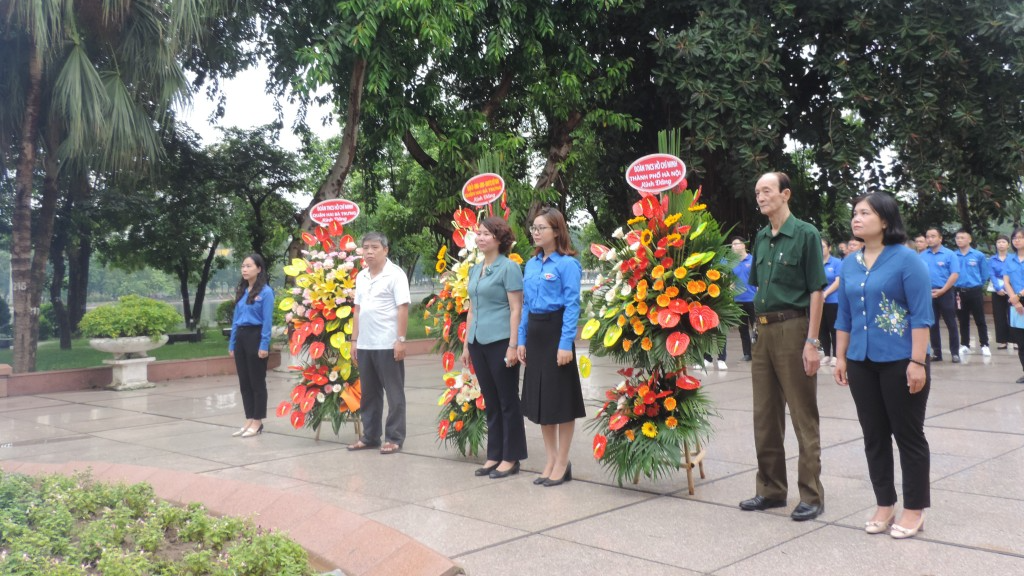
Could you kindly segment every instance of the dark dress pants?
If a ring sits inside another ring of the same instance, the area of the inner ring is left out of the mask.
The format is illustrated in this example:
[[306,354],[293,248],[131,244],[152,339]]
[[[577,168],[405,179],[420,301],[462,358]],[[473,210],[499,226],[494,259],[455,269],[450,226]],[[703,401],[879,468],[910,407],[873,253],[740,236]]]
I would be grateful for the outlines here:
[[261,326],[235,326],[236,334],[234,354],[234,359],[239,380],[240,392],[246,419],[254,419],[261,420],[266,418],[268,396],[266,378],[268,358],[260,358],[258,354],[261,337]]
[[991,292],[993,318],[995,331],[995,339],[998,344],[1006,344],[1011,342],[1010,330],[1008,317],[1009,309],[1008,296],[996,294]]
[[933,355],[941,359],[942,355],[940,330],[938,320],[941,316],[947,328],[950,345],[951,355],[958,355],[960,344],[956,315],[955,294],[952,289],[941,296],[932,300],[933,308],[934,322],[930,328],[930,338]]
[[739,331],[743,356],[751,356],[751,326],[755,319],[754,302],[737,302],[744,313],[739,326]]
[[838,303],[824,303],[823,308],[823,313],[819,333],[819,337],[825,356],[835,356],[836,337],[835,336],[835,324],[838,312]]
[[362,440],[366,445],[375,446],[380,444],[385,395],[388,405],[388,414],[384,429],[384,440],[402,446],[406,435],[405,361],[395,361],[393,349],[370,350],[357,349],[357,357],[362,396],[361,401]]
[[959,305],[957,312],[960,340],[963,345],[969,346],[970,340],[970,317],[973,316],[979,335],[979,346],[989,346],[987,323],[983,307],[984,301],[984,290],[981,286],[974,288],[958,289]]
[[929,481],[930,451],[923,427],[930,386],[930,369],[926,367],[926,384],[918,394],[910,394],[907,384],[906,371],[909,361],[878,362],[849,360],[847,365],[849,385],[856,407],[863,434],[869,473],[878,506],[892,506],[898,501],[894,482],[893,437],[898,447],[903,480],[904,507],[913,511],[930,507],[930,485]]
[[510,339],[504,339],[488,344],[470,343],[468,347],[471,359],[486,405],[487,427],[487,459],[495,461],[519,461],[527,458],[527,447],[524,422],[519,399],[519,365],[510,367],[505,364],[505,357]]

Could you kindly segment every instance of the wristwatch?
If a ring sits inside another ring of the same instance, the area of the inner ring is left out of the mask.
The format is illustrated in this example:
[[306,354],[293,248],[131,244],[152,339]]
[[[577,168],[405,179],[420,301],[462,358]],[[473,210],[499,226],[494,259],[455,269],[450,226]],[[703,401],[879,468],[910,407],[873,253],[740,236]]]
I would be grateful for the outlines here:
[[406,341],[406,337],[404,336],[399,336],[397,339],[397,341],[401,343],[405,343]]
[[822,346],[820,340],[816,338],[808,338],[804,341],[814,346],[816,349],[821,350]]

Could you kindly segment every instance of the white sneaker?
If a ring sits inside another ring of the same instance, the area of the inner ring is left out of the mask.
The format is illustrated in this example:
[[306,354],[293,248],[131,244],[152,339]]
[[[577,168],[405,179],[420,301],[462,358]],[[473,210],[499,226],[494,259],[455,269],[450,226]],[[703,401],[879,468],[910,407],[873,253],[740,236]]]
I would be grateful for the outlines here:
[[728,370],[728,366],[724,360],[718,360],[717,363],[717,368],[722,371]]
[[830,362],[830,356],[826,355],[821,359],[820,364],[822,366],[828,366]]
[[963,346],[962,344],[959,349],[959,356],[962,358],[972,352],[968,346]]
[[984,357],[991,357],[992,354],[989,346],[982,346],[981,348],[981,352]]

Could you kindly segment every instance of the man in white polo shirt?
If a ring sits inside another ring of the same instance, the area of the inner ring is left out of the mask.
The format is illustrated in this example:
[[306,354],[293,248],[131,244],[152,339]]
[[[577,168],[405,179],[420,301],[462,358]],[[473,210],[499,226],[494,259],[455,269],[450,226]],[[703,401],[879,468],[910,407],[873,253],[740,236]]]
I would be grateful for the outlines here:
[[[369,232],[362,238],[362,252],[365,268],[357,274],[352,339],[356,349],[353,360],[359,368],[362,394],[361,405],[362,436],[349,450],[359,450],[379,447],[382,454],[389,454],[399,451],[406,435],[405,371],[404,364],[410,295],[408,280],[404,271],[388,259],[388,242],[386,236],[377,232]],[[384,443],[380,444],[381,429],[385,394],[389,408],[384,431]]]

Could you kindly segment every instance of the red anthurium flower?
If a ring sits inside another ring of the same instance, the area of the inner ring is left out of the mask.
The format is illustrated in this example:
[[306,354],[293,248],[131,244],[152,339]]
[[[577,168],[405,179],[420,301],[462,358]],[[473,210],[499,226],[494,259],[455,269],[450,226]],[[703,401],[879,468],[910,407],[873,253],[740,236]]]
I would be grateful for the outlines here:
[[296,327],[296,332],[301,333],[304,339],[309,336],[312,332],[312,325],[308,322]]
[[289,413],[293,406],[291,402],[287,401],[282,401],[277,408],[276,413],[277,417],[283,417]]
[[325,228],[319,226],[316,230],[316,236],[322,245],[324,250],[329,251],[333,248],[333,245],[328,232]]
[[451,371],[454,367],[455,359],[454,353],[449,351],[444,353],[442,357],[442,362],[444,370],[447,372]]
[[674,357],[684,354],[690,343],[690,339],[688,335],[682,332],[677,331],[669,335],[666,342],[667,351]]
[[663,309],[658,312],[658,324],[664,328],[674,328],[679,322],[681,317],[680,314],[673,312],[668,309]]
[[475,403],[478,410],[485,410],[486,408],[484,397],[481,395],[476,399]]
[[454,219],[456,224],[464,228],[475,228],[477,224],[477,214],[472,210],[464,207],[456,210],[454,214]]
[[710,307],[702,305],[698,303],[694,303],[690,305],[690,323],[697,332],[702,334],[708,330],[715,328],[719,325],[719,318],[716,312]]
[[297,410],[292,413],[290,419],[293,428],[298,429],[302,428],[305,423],[305,413]]
[[461,322],[458,327],[458,337],[461,342],[465,342],[465,340],[467,333],[467,322]]
[[615,431],[621,429],[628,422],[629,418],[624,414],[620,412],[617,412],[610,417],[608,425],[609,429]]
[[305,385],[298,385],[293,388],[291,393],[291,397],[292,403],[297,404],[305,397],[307,389]]
[[449,388],[446,392],[444,402],[446,403],[451,402],[451,400],[457,396],[458,391],[453,388]]
[[460,228],[453,232],[452,238],[455,243],[458,247],[463,248],[465,247],[465,237],[468,230]]
[[675,188],[674,193],[678,194],[683,192],[687,189],[688,185],[688,181],[684,178],[679,185]]
[[619,398],[619,393],[615,390],[614,389],[610,389],[605,391],[606,397],[609,401],[615,401]]
[[633,230],[625,235],[624,239],[628,247],[635,244],[639,244],[641,241],[641,232],[637,230]]
[[627,368],[624,368],[617,371],[617,373],[627,378],[628,378],[632,377],[634,369],[631,367]]
[[325,325],[324,318],[316,318],[310,323],[311,327],[311,331],[313,335],[319,336],[323,332]]
[[443,440],[446,439],[450,426],[450,422],[446,419],[439,422],[438,433],[438,437]]
[[289,350],[292,356],[297,356],[301,353],[302,347],[302,340],[304,339],[298,332],[294,332],[289,345]]
[[312,234],[308,232],[303,232],[301,235],[302,239],[307,245],[311,247],[315,245],[318,241],[316,237]]
[[355,241],[351,235],[346,234],[340,238],[339,243],[339,248],[344,249],[350,243],[354,243]]
[[331,236],[339,236],[343,234],[343,226],[340,222],[336,221],[331,221],[328,226],[328,231]]
[[600,259],[609,252],[610,248],[606,246],[594,243],[590,244],[590,250],[594,256]]
[[603,456],[605,452],[607,445],[607,439],[604,435],[598,434],[594,436],[593,445],[593,452],[595,459],[600,460]]
[[696,378],[692,376],[686,374],[679,376],[676,381],[676,385],[681,389],[686,390],[697,390],[700,386],[700,381]]
[[335,309],[325,309],[323,312],[323,318],[326,320],[333,320],[337,318],[337,313]]
[[314,406],[316,402],[316,397],[314,393],[312,396],[308,396],[302,399],[299,405],[299,408],[302,413],[305,414],[311,411]]
[[680,314],[684,314],[689,311],[689,307],[686,301],[677,298],[670,301],[668,308],[671,311]]
[[325,346],[323,342],[315,342],[310,345],[309,350],[310,357],[313,359],[319,359],[323,355],[325,350]]

